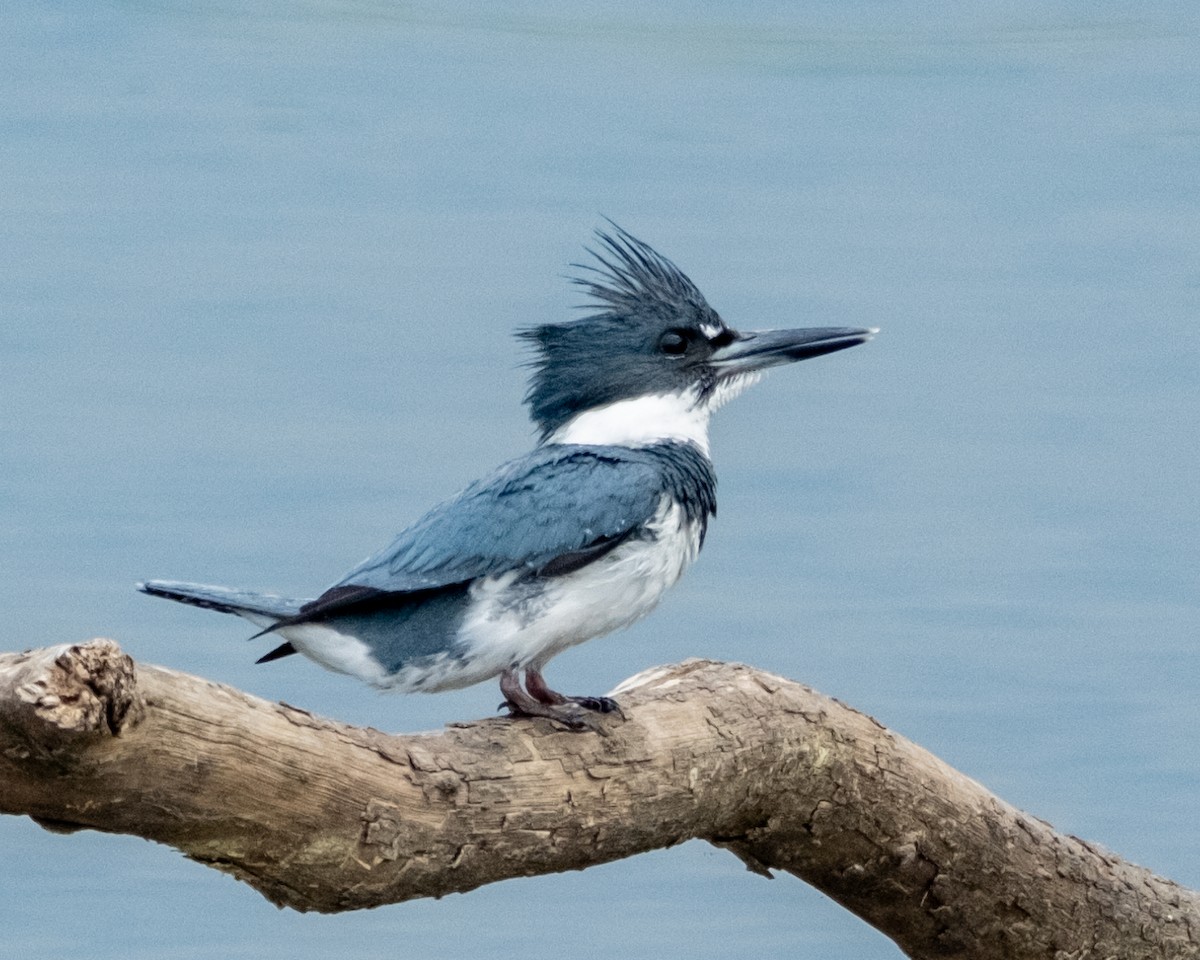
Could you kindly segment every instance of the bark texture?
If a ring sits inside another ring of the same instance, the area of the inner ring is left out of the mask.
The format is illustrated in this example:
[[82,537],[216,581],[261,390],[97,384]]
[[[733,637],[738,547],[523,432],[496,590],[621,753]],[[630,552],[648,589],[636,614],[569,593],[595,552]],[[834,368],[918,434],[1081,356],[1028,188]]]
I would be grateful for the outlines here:
[[806,880],[891,938],[912,958],[1200,958],[1200,896],[1026,815],[869,717],[796,683],[744,666],[697,660],[653,670],[627,681],[617,694],[627,721],[613,717],[600,734],[567,732],[544,720],[487,719],[431,734],[397,736],[351,727],[191,676],[134,662],[111,641],[0,655],[0,813],[27,814],[51,830],[93,829],[134,834],[174,846],[191,858],[235,875],[275,903],[299,910],[340,911],[462,891],[504,878],[577,869],[699,837],[733,852],[755,872],[786,871]]

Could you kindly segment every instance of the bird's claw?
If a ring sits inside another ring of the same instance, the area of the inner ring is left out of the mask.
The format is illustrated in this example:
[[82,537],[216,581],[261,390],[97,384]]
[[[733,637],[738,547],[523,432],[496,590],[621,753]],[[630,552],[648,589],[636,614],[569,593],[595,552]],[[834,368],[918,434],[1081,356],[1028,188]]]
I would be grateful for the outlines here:
[[614,713],[624,721],[625,717],[617,701],[609,697],[601,696],[597,697],[581,696],[573,696],[566,698],[571,702],[576,704],[587,710],[604,714]]

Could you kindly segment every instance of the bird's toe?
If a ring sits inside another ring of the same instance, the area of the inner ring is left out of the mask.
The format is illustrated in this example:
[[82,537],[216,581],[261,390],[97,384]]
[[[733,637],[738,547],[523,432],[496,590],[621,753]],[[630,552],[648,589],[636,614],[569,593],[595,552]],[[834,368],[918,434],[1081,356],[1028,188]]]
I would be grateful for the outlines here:
[[581,696],[579,697],[569,697],[570,701],[589,711],[605,714],[617,714],[621,719],[626,719],[617,701],[609,697],[600,696],[600,697]]

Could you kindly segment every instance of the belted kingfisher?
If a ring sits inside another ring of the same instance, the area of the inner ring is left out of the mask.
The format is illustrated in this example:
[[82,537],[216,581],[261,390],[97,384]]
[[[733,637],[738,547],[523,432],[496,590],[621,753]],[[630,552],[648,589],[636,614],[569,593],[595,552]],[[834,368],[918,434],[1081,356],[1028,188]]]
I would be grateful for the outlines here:
[[548,660],[568,647],[626,626],[647,614],[697,557],[716,506],[716,479],[709,453],[708,424],[711,413],[771,367],[836,351],[869,341],[876,329],[820,328],[739,332],[726,324],[681,269],[613,223],[612,232],[597,232],[600,248],[575,280],[597,303],[595,312],[570,322],[535,326],[518,332],[537,351],[526,399],[539,434],[538,445],[434,508],[313,600],[297,600],[221,587],[152,579],[137,586],[146,593],[243,617],[285,641],[258,660],[260,664],[298,652],[334,671],[353,675],[377,687],[405,692],[455,689],[497,677],[510,714],[553,718],[574,729],[594,726],[595,714],[620,711],[607,697],[568,697],[551,690],[541,675]]

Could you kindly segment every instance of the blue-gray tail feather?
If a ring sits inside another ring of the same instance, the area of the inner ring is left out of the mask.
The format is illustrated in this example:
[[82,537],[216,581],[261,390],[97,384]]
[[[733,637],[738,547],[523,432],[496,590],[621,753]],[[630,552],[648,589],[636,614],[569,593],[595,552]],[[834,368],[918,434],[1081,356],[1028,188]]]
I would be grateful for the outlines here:
[[306,601],[210,585],[160,580],[151,580],[137,584],[137,588],[144,593],[199,607],[242,616],[260,625],[295,616]]

